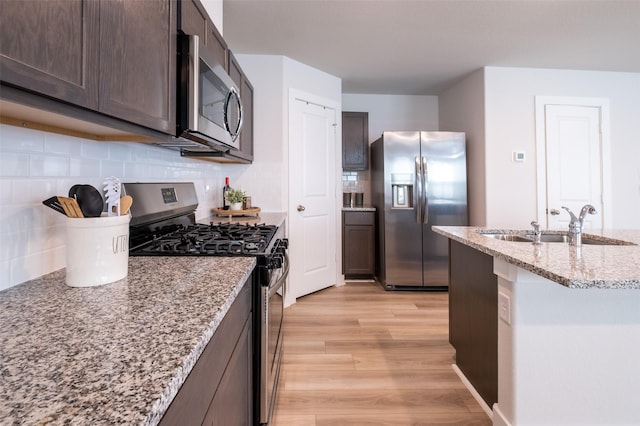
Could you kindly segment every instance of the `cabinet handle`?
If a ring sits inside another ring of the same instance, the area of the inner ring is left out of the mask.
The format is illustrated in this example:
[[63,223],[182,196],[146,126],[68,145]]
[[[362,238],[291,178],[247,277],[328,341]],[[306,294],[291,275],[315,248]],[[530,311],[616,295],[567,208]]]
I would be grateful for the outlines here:
[[297,206],[297,211],[300,212],[305,211],[306,208],[304,207],[306,206],[300,205]]

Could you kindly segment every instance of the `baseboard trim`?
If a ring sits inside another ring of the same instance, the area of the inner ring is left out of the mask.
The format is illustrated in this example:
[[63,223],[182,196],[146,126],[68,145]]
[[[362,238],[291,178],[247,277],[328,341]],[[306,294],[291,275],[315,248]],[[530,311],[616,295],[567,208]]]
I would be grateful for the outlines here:
[[454,371],[458,376],[463,383],[466,388],[467,388],[489,418],[493,419],[493,412],[486,402],[483,399],[471,383],[466,377],[456,364],[451,364]]
[[496,403],[493,407],[494,414],[493,421],[494,426],[512,426],[511,424],[504,415],[501,411],[498,404]]

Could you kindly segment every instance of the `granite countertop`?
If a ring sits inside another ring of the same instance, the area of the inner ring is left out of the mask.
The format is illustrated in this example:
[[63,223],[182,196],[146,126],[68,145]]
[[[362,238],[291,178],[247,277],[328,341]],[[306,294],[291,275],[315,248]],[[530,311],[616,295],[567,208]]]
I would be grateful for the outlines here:
[[[504,260],[521,268],[570,288],[635,289],[640,289],[640,230],[618,230],[586,231],[582,236],[602,240],[613,239],[635,244],[636,245],[588,245],[584,244],[580,247],[572,247],[565,243],[543,243],[537,246],[530,243],[503,241],[485,236],[478,232],[488,232],[521,234],[532,231],[504,230],[493,230],[488,228],[472,227],[434,226],[433,231],[490,255]],[[560,231],[542,231],[546,233],[563,233]]]
[[363,206],[361,207],[344,207],[343,206],[342,211],[347,212],[352,211],[359,212],[357,211],[366,212],[375,212],[377,208],[370,206]]
[[92,425],[133,424],[153,425],[159,422],[255,266],[255,257],[130,257],[128,278],[113,283],[91,288],[74,288],[66,286],[64,269],[0,292],[0,355],[1,363],[0,400],[0,424],[81,424]]

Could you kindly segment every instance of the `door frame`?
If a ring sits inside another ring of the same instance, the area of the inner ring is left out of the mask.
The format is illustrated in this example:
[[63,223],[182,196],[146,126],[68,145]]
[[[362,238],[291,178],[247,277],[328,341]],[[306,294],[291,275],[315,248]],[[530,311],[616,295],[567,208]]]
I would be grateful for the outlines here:
[[545,109],[546,105],[570,106],[589,107],[598,108],[600,113],[600,166],[602,177],[602,204],[605,211],[601,212],[603,220],[603,228],[612,228],[612,200],[610,140],[610,110],[609,99],[603,98],[544,96],[535,96],[535,132],[536,154],[536,182],[537,190],[536,205],[537,219],[545,228],[549,222],[546,211],[547,207],[546,138],[546,128]]
[[[342,267],[341,261],[342,257],[341,230],[341,214],[342,204],[338,202],[338,197],[342,190],[341,184],[342,168],[342,153],[341,146],[342,122],[341,117],[342,107],[341,102],[320,96],[294,88],[289,88],[288,104],[287,147],[287,157],[288,164],[286,168],[287,172],[287,213],[288,217],[287,224],[287,235],[291,235],[291,218],[296,212],[297,205],[293,199],[292,192],[292,187],[294,183],[294,178],[291,173],[291,165],[295,160],[292,156],[291,142],[290,139],[292,133],[293,113],[293,106],[296,100],[307,102],[317,105],[333,109],[336,114],[335,120],[336,122],[335,154],[334,191],[335,239],[336,243],[335,258],[335,281],[336,285],[344,284],[344,277],[341,273]],[[286,307],[296,302],[296,299],[290,290],[285,296],[284,305]],[[289,276],[290,279],[295,277]]]

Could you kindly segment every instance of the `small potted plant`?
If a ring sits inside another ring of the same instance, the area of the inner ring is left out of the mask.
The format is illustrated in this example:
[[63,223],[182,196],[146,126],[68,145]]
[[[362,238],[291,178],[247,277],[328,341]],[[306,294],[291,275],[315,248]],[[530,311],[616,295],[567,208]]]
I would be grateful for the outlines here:
[[243,200],[245,196],[245,192],[239,189],[230,188],[226,193],[225,197],[229,205],[229,210],[242,210]]

